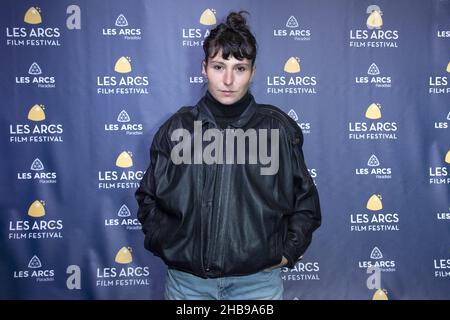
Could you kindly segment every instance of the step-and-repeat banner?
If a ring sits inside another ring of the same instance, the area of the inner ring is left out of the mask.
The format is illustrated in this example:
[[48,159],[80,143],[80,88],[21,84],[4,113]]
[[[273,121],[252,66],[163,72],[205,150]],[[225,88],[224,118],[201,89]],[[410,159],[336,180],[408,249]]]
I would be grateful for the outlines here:
[[162,299],[166,268],[162,261],[143,248],[143,232],[136,218],[137,206],[134,193],[149,163],[149,149],[153,136],[160,125],[182,106],[195,104],[207,89],[201,70],[203,39],[230,11],[245,10],[250,12],[249,23],[259,43],[255,80],[251,89],[257,101],[278,106],[297,122],[305,137],[304,149],[307,165],[320,193],[323,212],[323,224],[314,235],[312,245],[294,269],[282,269],[286,299],[450,299],[450,0],[363,1],[293,0],[280,1],[258,0],[203,1],[125,0],[27,1],[3,0],[0,5],[1,56],[0,71],[1,109],[0,210],[1,276],[0,299]]

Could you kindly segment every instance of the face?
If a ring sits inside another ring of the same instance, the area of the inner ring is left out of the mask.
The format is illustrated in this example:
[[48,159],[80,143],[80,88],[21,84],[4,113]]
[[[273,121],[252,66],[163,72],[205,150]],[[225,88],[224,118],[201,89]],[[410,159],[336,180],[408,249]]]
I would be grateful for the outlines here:
[[240,100],[247,92],[254,74],[255,72],[255,68],[249,59],[238,60],[231,55],[227,60],[222,58],[222,51],[220,50],[214,58],[209,58],[207,64],[203,61],[202,68],[203,74],[208,82],[208,89],[212,96],[221,103],[226,105],[230,105]]

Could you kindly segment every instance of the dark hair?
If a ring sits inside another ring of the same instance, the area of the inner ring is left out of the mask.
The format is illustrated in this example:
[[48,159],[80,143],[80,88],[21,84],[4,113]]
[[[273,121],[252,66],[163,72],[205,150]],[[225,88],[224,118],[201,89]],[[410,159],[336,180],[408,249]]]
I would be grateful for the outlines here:
[[242,13],[249,14],[247,11],[241,11],[239,12],[232,12],[227,16],[226,21],[221,23],[213,29],[205,40],[203,46],[205,57],[205,63],[207,63],[209,58],[214,58],[221,49],[222,51],[222,56],[224,59],[228,59],[230,55],[239,60],[246,58],[252,61],[252,65],[254,65],[257,52],[257,47],[256,40],[246,23],[246,19]]

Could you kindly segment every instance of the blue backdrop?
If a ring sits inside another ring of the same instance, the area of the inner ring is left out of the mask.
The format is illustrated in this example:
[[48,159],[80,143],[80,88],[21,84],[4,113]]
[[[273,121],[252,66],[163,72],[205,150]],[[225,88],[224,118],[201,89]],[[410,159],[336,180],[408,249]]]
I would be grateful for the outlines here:
[[0,299],[162,299],[166,268],[161,260],[144,250],[134,193],[149,161],[149,149],[155,130],[181,106],[195,104],[207,88],[201,73],[202,41],[211,29],[232,10],[250,11],[249,23],[258,40],[257,72],[251,89],[258,102],[275,104],[295,119],[303,131],[305,159],[320,193],[323,212],[323,224],[314,235],[313,243],[295,269],[282,271],[287,299],[450,299],[450,106],[450,0],[364,1],[288,0],[173,1],[139,0],[15,1],[5,0],[0,3],[1,55],[0,73],[1,107],[0,211],[1,274]]

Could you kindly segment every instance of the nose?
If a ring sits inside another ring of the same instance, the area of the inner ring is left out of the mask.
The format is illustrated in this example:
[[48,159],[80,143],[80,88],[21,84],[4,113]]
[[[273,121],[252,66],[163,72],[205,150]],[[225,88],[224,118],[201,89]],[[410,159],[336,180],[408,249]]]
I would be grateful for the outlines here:
[[226,70],[224,74],[224,76],[223,81],[226,86],[229,86],[233,84],[234,78],[233,71],[231,70]]

